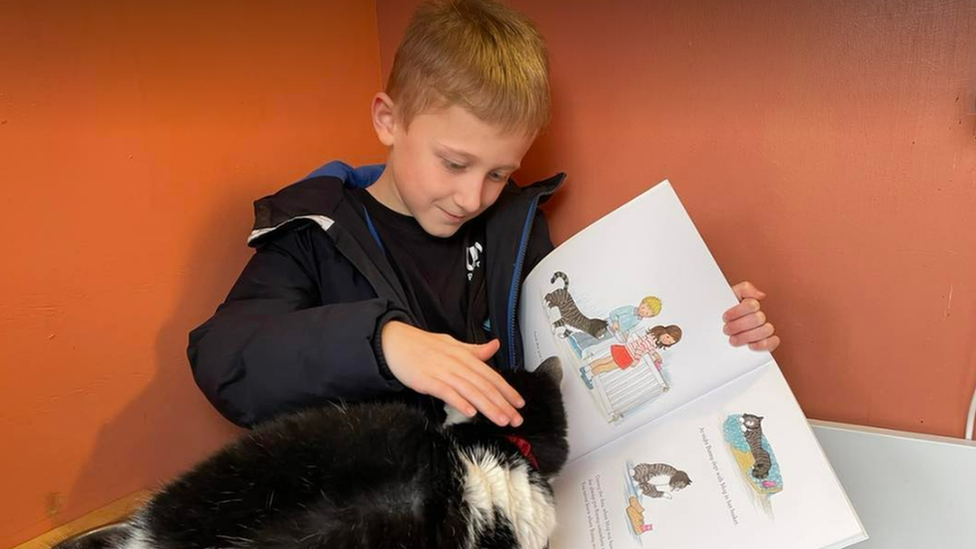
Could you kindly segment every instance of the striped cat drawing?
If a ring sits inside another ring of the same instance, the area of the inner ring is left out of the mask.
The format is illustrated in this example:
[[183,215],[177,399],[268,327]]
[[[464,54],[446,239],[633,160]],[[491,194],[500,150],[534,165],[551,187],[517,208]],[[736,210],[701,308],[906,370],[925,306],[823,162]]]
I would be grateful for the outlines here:
[[568,327],[584,332],[595,338],[601,338],[606,334],[608,327],[606,320],[589,318],[580,311],[569,291],[569,278],[564,272],[558,271],[552,275],[551,283],[555,284],[560,278],[563,282],[563,287],[556,289],[544,296],[546,305],[551,308],[558,308],[561,317],[552,324],[554,328],[567,328],[560,336],[568,338]]
[[763,417],[745,413],[741,418],[743,433],[755,461],[751,471],[752,476],[757,479],[764,479],[768,476],[771,465],[771,461],[769,453],[762,446],[762,441],[763,435],[761,425]]
[[[653,498],[662,498],[672,499],[670,493],[684,489],[692,483],[687,473],[665,463],[657,463],[653,464],[639,463],[632,469],[631,476],[644,495]],[[665,488],[664,492],[660,488]]]

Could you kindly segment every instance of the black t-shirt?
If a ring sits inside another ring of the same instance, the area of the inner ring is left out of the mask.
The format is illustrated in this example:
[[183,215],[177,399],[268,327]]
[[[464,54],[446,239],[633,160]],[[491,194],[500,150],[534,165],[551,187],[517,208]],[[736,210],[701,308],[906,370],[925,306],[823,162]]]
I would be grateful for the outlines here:
[[488,340],[481,325],[487,316],[487,305],[483,261],[484,253],[484,233],[483,220],[479,218],[466,222],[452,237],[442,238],[429,235],[414,218],[394,211],[380,203],[365,189],[355,189],[353,193],[365,207],[368,214],[367,223],[374,227],[384,250],[407,293],[411,309],[423,318],[427,331],[448,334],[459,340],[471,343],[481,343]]

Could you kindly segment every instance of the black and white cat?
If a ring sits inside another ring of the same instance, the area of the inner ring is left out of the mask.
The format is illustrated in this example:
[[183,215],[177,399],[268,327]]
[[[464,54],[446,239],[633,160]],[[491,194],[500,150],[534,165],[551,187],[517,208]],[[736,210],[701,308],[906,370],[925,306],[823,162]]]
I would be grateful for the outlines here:
[[498,427],[480,415],[470,420],[450,411],[445,425],[434,425],[423,412],[402,404],[363,404],[327,407],[289,415],[266,424],[207,459],[160,491],[124,525],[96,535],[63,542],[54,549],[355,548],[505,548],[542,549],[556,526],[551,480],[567,460],[566,419],[559,384],[563,375],[557,358],[548,359],[533,373],[521,371],[504,376],[527,402],[520,412],[525,422],[518,428]]

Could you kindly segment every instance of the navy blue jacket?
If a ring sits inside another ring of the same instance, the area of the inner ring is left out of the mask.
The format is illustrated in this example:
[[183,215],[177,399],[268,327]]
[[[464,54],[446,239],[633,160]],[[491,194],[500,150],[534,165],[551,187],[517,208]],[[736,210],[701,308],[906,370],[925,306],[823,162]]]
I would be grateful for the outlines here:
[[[368,166],[356,169],[334,161],[314,171],[304,179],[255,202],[255,224],[247,244],[257,249],[224,301],[211,318],[190,333],[188,355],[196,382],[218,411],[237,425],[249,426],[283,412],[299,409],[326,401],[405,400],[432,406],[431,400],[405,388],[383,368],[378,337],[384,323],[395,318],[425,329],[418,311],[411,311],[404,291],[363,208],[347,190],[370,185],[378,178],[384,166]],[[485,272],[489,315],[486,324],[501,344],[496,363],[499,368],[522,368],[522,345],[516,318],[516,306],[523,277],[552,249],[548,228],[538,205],[558,188],[565,174],[560,174],[524,188],[509,182],[494,205],[485,212]]]

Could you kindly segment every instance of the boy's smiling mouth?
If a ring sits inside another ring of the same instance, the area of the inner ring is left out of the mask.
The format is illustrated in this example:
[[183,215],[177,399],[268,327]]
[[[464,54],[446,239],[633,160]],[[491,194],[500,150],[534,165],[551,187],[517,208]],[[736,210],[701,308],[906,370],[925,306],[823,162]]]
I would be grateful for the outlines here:
[[465,220],[467,216],[461,216],[455,215],[442,208],[438,207],[445,215],[449,220],[453,222],[460,223]]

